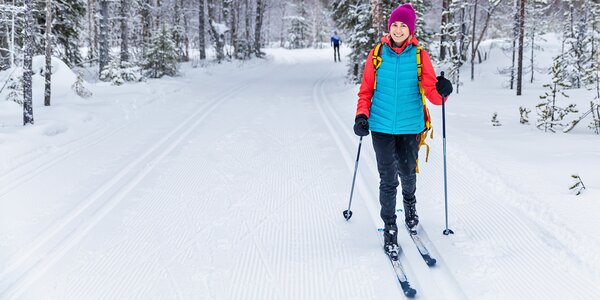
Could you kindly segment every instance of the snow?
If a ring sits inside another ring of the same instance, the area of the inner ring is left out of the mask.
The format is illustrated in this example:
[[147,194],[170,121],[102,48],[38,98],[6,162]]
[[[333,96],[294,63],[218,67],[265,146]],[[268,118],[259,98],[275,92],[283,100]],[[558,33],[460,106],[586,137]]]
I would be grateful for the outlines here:
[[[364,138],[350,221],[345,221],[341,213],[347,206],[358,141],[352,130],[358,87],[345,85],[346,66],[331,61],[332,49],[267,49],[268,59],[241,63],[208,64],[205,69],[182,65],[181,76],[119,86],[101,82],[87,85],[94,95],[87,99],[80,98],[70,88],[76,77],[66,66],[54,60],[52,107],[43,107],[43,76],[34,72],[34,125],[23,127],[21,106],[0,100],[0,299],[402,299],[403,295],[381,246],[377,170],[370,137]],[[439,265],[427,268],[408,235],[400,231],[401,259],[419,299],[600,299],[599,211],[600,207],[600,142],[584,121],[570,133],[547,133],[519,122],[519,106],[531,108],[530,123],[535,123],[535,108],[549,75],[537,75],[534,84],[526,83],[523,96],[516,97],[497,70],[509,66],[509,58],[496,46],[485,45],[489,59],[476,67],[476,82],[468,81],[469,65],[463,69],[460,93],[451,96],[446,106],[449,226],[456,234],[445,237],[441,108],[430,105],[435,133],[428,163],[421,159],[417,195],[423,239]],[[560,42],[549,36],[546,51],[537,54],[539,66],[549,66]],[[584,106],[594,97],[591,90],[568,91],[573,102]],[[569,190],[573,174],[579,174],[587,187],[579,197]],[[495,111],[502,126],[492,126],[491,117]],[[34,71],[44,64],[36,58]]]

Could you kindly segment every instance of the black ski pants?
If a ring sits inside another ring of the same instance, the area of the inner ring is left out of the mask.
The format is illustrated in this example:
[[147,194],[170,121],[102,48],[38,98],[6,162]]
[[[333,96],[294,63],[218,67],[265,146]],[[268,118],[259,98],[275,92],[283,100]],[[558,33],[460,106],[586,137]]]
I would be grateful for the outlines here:
[[339,49],[339,46],[340,48],[339,44],[334,44],[333,49],[334,47],[334,62],[336,62],[336,52],[337,54],[337,61],[338,61],[342,62],[341,61]]
[[420,134],[410,134],[394,135],[376,132],[372,132],[372,141],[376,156],[378,171],[380,176],[379,199],[381,207],[380,216],[386,225],[392,224],[396,224],[396,202],[397,188],[399,184],[398,176],[401,182],[403,199],[410,200],[415,199],[416,185],[416,168],[418,156],[418,151],[420,139]]

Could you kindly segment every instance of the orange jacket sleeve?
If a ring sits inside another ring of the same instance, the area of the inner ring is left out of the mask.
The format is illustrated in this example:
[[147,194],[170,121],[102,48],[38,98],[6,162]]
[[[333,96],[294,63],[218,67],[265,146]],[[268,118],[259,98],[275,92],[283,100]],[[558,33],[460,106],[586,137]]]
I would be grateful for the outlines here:
[[374,68],[372,58],[374,50],[373,48],[369,53],[367,57],[362,78],[362,80],[358,94],[359,99],[357,105],[356,116],[363,114],[370,118],[370,109],[371,105],[372,97],[374,93],[374,83],[375,79]]
[[441,95],[437,92],[436,87],[437,81],[435,71],[431,62],[429,54],[424,50],[421,51],[422,71],[422,83],[425,95],[430,102],[435,105],[442,105],[442,100]]

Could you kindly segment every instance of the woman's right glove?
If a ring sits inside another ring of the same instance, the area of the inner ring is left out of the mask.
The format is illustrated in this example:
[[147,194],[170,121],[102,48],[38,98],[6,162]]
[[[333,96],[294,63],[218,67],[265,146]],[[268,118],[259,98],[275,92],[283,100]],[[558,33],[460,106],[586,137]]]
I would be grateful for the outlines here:
[[361,136],[367,136],[369,133],[369,129],[368,118],[363,114],[359,114],[355,119],[355,123],[353,128],[356,135]]

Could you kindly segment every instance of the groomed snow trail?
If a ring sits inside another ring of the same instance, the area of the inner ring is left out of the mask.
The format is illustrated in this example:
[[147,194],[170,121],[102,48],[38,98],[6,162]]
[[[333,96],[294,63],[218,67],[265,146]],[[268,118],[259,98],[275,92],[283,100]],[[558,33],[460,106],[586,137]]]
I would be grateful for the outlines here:
[[[32,218],[18,222],[1,252],[0,299],[404,299],[381,245],[377,172],[370,136],[364,140],[350,222],[341,217],[348,200],[358,138],[352,132],[356,98],[355,89],[343,84],[346,65],[330,62],[330,51],[316,52],[297,61],[292,53],[260,66],[232,68],[226,72],[191,72],[185,77],[172,80],[168,90],[152,91],[156,99],[126,123],[109,124],[89,137],[76,140],[44,158],[11,171],[15,176],[29,174],[27,178],[12,181],[10,176],[0,177],[0,202],[22,201],[21,212],[1,212],[3,218],[31,213]],[[453,161],[449,169],[451,224],[457,235],[443,237],[443,207],[441,126],[437,127],[428,164],[422,161],[417,193],[423,238],[439,265],[427,268],[406,232],[400,231],[401,259],[419,299],[507,299],[600,298],[600,289],[576,256],[530,216],[503,201],[501,197],[518,197],[516,192],[463,155],[456,143],[448,152]],[[431,107],[434,119],[439,108]]]

